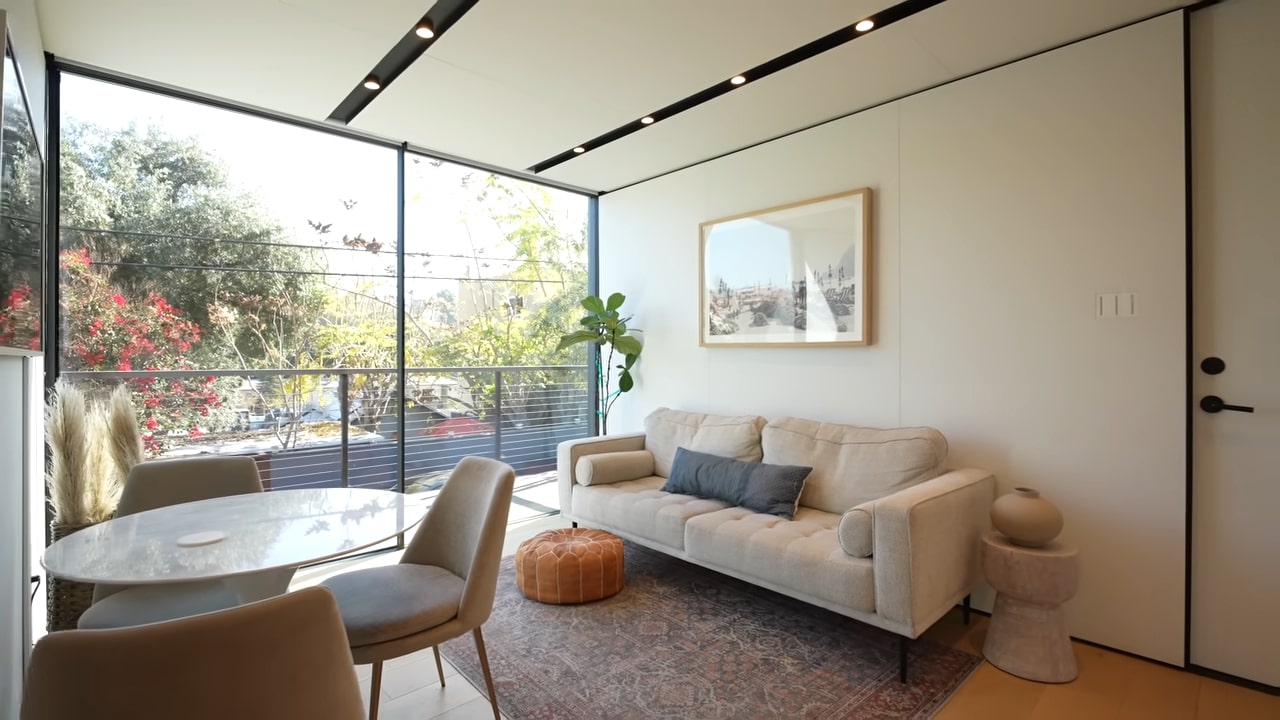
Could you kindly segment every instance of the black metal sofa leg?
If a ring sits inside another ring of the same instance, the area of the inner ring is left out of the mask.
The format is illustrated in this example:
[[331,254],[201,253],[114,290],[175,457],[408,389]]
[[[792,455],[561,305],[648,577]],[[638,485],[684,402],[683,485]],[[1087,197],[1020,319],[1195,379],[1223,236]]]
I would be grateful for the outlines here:
[[905,684],[907,680],[908,656],[909,638],[903,636],[899,636],[899,681]]
[[963,622],[966,626],[970,624],[971,602],[971,595],[966,595],[962,601],[963,615]]

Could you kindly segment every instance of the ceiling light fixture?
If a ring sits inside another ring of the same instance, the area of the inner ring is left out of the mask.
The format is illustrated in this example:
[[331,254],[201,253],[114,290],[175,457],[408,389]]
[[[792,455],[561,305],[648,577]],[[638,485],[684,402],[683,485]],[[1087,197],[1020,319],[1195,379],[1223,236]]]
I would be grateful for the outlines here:
[[[394,82],[398,79],[425,54],[431,53],[447,32],[478,4],[480,0],[440,0],[433,3],[419,3],[431,9],[419,9],[416,14],[401,18],[402,25],[399,33],[389,33],[388,42],[394,42],[384,54],[380,54],[372,65],[356,69],[360,74],[355,76],[349,90],[329,114],[326,120],[337,125],[348,125],[373,102],[386,93]],[[562,154],[569,156],[567,150]]]
[[[863,37],[871,32],[878,32],[898,22],[943,4],[947,0],[884,0],[889,6],[859,18],[855,16],[842,21],[835,30],[752,67],[745,67],[738,73],[685,97],[655,109],[651,114],[627,121],[622,125],[591,138],[584,138],[583,148],[593,153],[629,135],[646,129],[659,120],[665,123],[676,116],[699,107],[748,83],[752,84]],[[567,149],[526,169],[531,173],[540,174],[578,157],[579,153]],[[366,102],[373,97],[365,93]]]
[[577,146],[573,148],[573,152],[579,154],[586,152],[586,148],[582,146]]

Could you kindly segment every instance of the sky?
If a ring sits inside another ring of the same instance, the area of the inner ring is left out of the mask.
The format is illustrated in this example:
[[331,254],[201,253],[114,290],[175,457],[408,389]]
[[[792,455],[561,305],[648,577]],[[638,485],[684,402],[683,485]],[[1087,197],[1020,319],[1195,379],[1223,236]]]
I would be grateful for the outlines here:
[[[707,234],[705,271],[708,290],[714,291],[720,277],[733,289],[769,285],[789,289],[792,282],[816,272],[825,274],[828,269],[838,269],[852,259],[850,248],[857,222],[848,227],[828,227],[826,223],[811,227],[783,220],[766,222],[752,217],[715,224]],[[845,268],[845,279],[852,282],[858,270],[851,265]],[[811,218],[822,218],[826,216],[814,214]]]
[[[390,248],[396,236],[396,150],[300,127],[65,73],[61,85],[61,105],[64,116],[119,130],[135,122],[141,127],[153,125],[177,137],[197,136],[203,147],[225,160],[233,183],[255,194],[274,217],[302,243],[314,243],[317,236],[306,221],[333,223],[330,238],[340,239],[344,233],[379,239]],[[406,164],[406,252],[425,251],[446,254],[469,252],[472,244],[491,253],[501,249],[503,237],[496,224],[472,213],[467,225],[460,224],[458,208],[471,200],[478,191],[461,187],[462,174],[474,172],[478,181],[485,174],[448,163],[435,169],[426,161]],[[585,223],[587,201],[582,195],[552,190],[553,212],[564,221],[561,227],[577,227]],[[332,256],[354,272],[380,272],[395,260],[393,255],[371,256],[365,253],[336,253]],[[442,275],[461,275],[466,263],[440,260],[433,263],[432,270]],[[432,294],[439,289],[456,289],[456,281],[419,283],[418,291]],[[343,201],[357,202],[348,210]],[[499,268],[493,263],[487,273]]]

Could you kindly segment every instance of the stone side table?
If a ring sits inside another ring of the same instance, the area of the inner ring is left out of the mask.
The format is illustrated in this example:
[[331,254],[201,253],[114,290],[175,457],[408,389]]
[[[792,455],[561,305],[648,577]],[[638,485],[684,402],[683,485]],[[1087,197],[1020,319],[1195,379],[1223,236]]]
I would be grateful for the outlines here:
[[982,559],[985,576],[997,594],[983,650],[985,658],[998,668],[1017,676],[1040,682],[1062,683],[1074,680],[1078,673],[1076,658],[1068,634],[1064,612],[1060,606],[1075,595],[1078,588],[1079,572],[1078,550],[1055,541],[1037,549],[1015,545],[999,533],[991,532],[984,537]]

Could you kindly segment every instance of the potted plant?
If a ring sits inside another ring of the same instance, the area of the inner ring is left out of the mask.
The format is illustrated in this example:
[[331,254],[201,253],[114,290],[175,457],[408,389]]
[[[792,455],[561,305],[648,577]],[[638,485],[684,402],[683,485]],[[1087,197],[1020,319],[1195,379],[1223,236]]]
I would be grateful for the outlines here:
[[[599,350],[596,362],[596,378],[598,390],[598,406],[596,412],[600,419],[600,434],[607,434],[607,418],[612,405],[621,394],[629,391],[634,387],[635,381],[632,371],[642,351],[642,344],[639,338],[631,334],[627,324],[632,317],[621,317],[620,308],[626,299],[622,293],[613,293],[606,301],[596,296],[587,296],[581,303],[588,313],[580,320],[581,329],[561,336],[557,351],[582,343],[595,343]],[[612,387],[613,369],[618,371],[616,389]],[[622,355],[621,362],[615,365],[615,353]],[[608,349],[607,357],[605,353],[606,345]]]
[[[65,379],[59,379],[52,390],[45,414],[45,432],[50,454],[45,476],[52,515],[50,531],[53,541],[111,518],[115,511],[124,480],[133,464],[141,461],[143,450],[135,412],[127,387],[118,385],[104,407],[101,403],[90,402],[81,389]],[[93,585],[49,576],[47,584],[48,631],[74,629],[79,617],[92,602]]]

